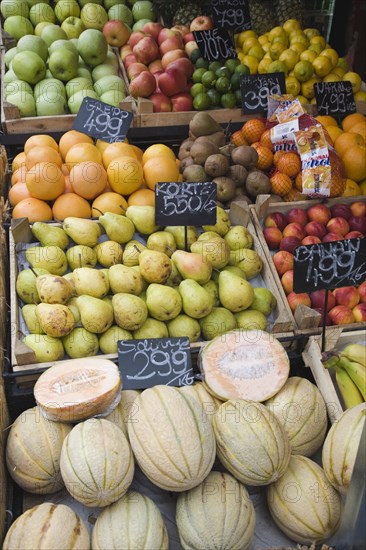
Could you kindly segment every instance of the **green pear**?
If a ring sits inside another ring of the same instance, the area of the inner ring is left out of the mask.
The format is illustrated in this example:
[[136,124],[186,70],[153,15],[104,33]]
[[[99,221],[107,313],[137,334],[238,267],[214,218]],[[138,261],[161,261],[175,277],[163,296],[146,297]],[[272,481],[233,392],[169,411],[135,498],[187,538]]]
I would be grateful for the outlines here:
[[37,334],[29,334],[23,339],[23,343],[27,345],[35,354],[37,362],[41,363],[58,361],[62,359],[65,354],[63,345],[61,339],[51,337],[47,335]]
[[182,298],[182,306],[184,313],[196,319],[202,318],[209,314],[212,309],[212,299],[209,293],[199,283],[194,280],[186,279],[179,284],[179,291]]
[[275,297],[269,289],[260,287],[254,287],[254,299],[251,305],[251,309],[258,311],[262,313],[266,316],[270,314],[275,308],[277,304],[277,301]]
[[100,234],[100,228],[97,222],[90,220],[73,217],[68,217],[64,219],[63,228],[65,232],[76,244],[80,244],[88,246],[93,247],[97,245]]
[[146,246],[138,240],[132,240],[126,244],[123,255],[122,263],[127,266],[131,267],[139,265],[138,259],[139,255],[142,251],[146,249]]
[[134,331],[141,327],[146,320],[148,315],[148,312],[146,304],[140,297],[130,294],[124,293],[118,293],[113,296],[112,302],[115,320],[118,326],[129,331]]
[[69,243],[69,239],[67,235],[64,230],[60,227],[56,227],[52,225],[42,222],[35,222],[32,226],[31,230],[36,239],[40,242],[41,246],[47,246],[54,245],[60,247],[63,251],[68,247]]
[[105,277],[106,275],[106,277],[109,284],[109,268],[103,268],[99,270],[103,273],[104,273]]
[[209,241],[213,239],[218,238],[218,239],[223,238],[217,232],[213,231],[204,231],[198,236],[198,240],[202,242],[203,241]]
[[76,293],[78,296],[87,295],[97,298],[103,298],[109,291],[109,282],[104,272],[100,270],[88,267],[84,267],[73,270],[73,277]]
[[126,217],[132,221],[135,227],[138,232],[144,235],[149,235],[159,229],[155,222],[155,206],[142,206],[134,205],[128,207],[126,211]]
[[52,304],[63,304],[65,305],[72,296],[74,292],[71,284],[63,276],[48,274],[37,276],[36,285],[41,302]]
[[200,254],[178,250],[172,254],[171,259],[176,266],[183,279],[192,279],[200,284],[204,284],[210,280],[212,272],[212,265],[209,261],[205,261]]
[[140,328],[133,332],[133,339],[156,338],[166,338],[169,336],[167,327],[165,323],[161,321],[148,317]]
[[55,304],[41,303],[36,306],[36,314],[42,330],[46,334],[49,336],[58,337],[62,337],[68,334],[74,328],[75,320],[71,310],[67,306],[60,304]]
[[184,314],[180,314],[175,318],[167,322],[169,337],[188,337],[190,342],[196,342],[199,340],[201,333],[200,325],[198,321],[189,316]]
[[135,227],[133,223],[130,219],[123,215],[116,214],[111,212],[107,212],[98,218],[100,223],[104,228],[106,233],[109,239],[116,242],[120,244],[124,244],[131,240],[135,232]]
[[98,353],[99,349],[99,343],[98,336],[95,334],[86,330],[85,328],[74,328],[69,334],[62,339],[65,351],[69,357],[73,359],[94,356]]
[[122,264],[116,264],[118,265],[111,266],[109,270],[109,277],[110,287],[113,294],[120,293],[127,293],[131,294],[138,295],[142,292],[144,286],[142,278],[140,274],[135,268],[126,266]]
[[116,325],[112,325],[107,331],[100,335],[99,340],[99,345],[100,349],[103,354],[117,354],[118,350],[118,341],[123,340],[129,340],[133,338],[132,334],[128,331],[123,329]]
[[209,293],[212,303],[212,307],[218,307],[220,304],[218,291],[218,287],[217,283],[213,280],[211,278],[211,280],[201,286]]
[[231,251],[232,250],[237,250],[245,248],[252,248],[253,244],[253,238],[248,229],[243,226],[238,225],[230,228],[224,237],[225,240]]
[[71,286],[73,290],[73,293],[75,296],[76,292],[75,285],[73,277],[73,272],[70,272],[63,275],[64,280],[65,278]]
[[77,304],[77,297],[73,296],[66,304],[68,308],[72,311],[75,321],[75,323],[76,325],[80,323],[81,319],[80,317],[80,313]]
[[95,246],[94,249],[97,255],[97,262],[104,267],[109,267],[116,264],[122,263],[123,254],[123,250],[121,245],[117,242],[108,240],[109,241],[104,241]]
[[105,332],[113,323],[113,309],[110,304],[101,299],[86,295],[82,295],[77,298],[77,306],[79,310],[81,322],[84,328],[89,331],[97,334]]
[[160,251],[146,249],[140,253],[138,258],[140,271],[143,278],[149,283],[156,283],[160,284],[165,283],[171,274],[172,270],[172,263],[169,257],[163,252],[158,252]]
[[265,331],[267,328],[267,320],[264,314],[259,311],[252,309],[248,309],[234,314],[237,322],[237,327],[244,330],[258,330]]
[[261,271],[263,266],[262,260],[256,251],[249,249],[238,249],[230,252],[230,257],[229,264],[238,267],[243,270],[247,279],[251,279],[258,275]]
[[39,334],[44,334],[36,314],[36,304],[27,304],[22,307],[22,315],[26,325],[30,333]]
[[26,258],[29,264],[34,268],[42,268],[55,275],[62,275],[66,273],[68,266],[66,256],[63,250],[57,246],[51,245],[46,247],[36,246],[29,247],[26,251]]
[[97,262],[97,255],[94,249],[88,246],[84,245],[77,245],[70,248],[66,251],[66,255],[69,267],[72,271],[77,268],[88,267],[94,267]]
[[[168,232],[173,235],[176,243],[176,248],[180,250],[190,250],[191,246],[198,238],[198,234],[197,229],[193,226],[165,226],[164,231]],[[187,244],[185,241],[185,230],[187,233]]]
[[237,312],[249,308],[254,300],[254,291],[252,285],[244,279],[228,271],[222,271],[219,276],[218,284],[219,288],[219,296],[221,304],[232,312]]
[[203,228],[204,231],[212,231],[217,232],[220,236],[224,237],[231,227],[231,223],[227,213],[222,207],[216,207],[217,217],[215,225],[204,225]]
[[236,320],[233,313],[224,307],[214,307],[210,313],[207,316],[200,320],[200,325],[202,333],[204,340],[210,340],[218,336],[236,328]]
[[[227,265],[221,270],[224,271],[228,271],[235,274],[240,277],[246,280],[246,276],[243,270],[238,267],[229,265]],[[212,272],[212,279],[217,283],[218,283],[218,279],[220,272],[216,270]]]
[[140,269],[139,265],[135,266],[132,266],[132,269],[137,273],[140,278],[141,276],[142,286],[142,292],[146,290],[149,284],[141,275]]
[[175,318],[180,312],[182,308],[182,299],[180,293],[174,288],[164,285],[152,283],[147,289],[146,294],[146,303],[150,316],[161,321],[166,321]]
[[227,265],[229,261],[230,255],[230,250],[227,244],[224,239],[219,236],[215,237],[211,237],[202,239],[199,238],[196,242],[192,244],[191,248],[191,252],[200,254],[205,261],[209,261],[214,269],[221,269]]
[[166,231],[158,231],[148,236],[147,242],[147,249],[154,250],[165,253],[169,258],[177,248],[174,236],[170,233]]
[[171,262],[172,268],[171,274],[165,283],[166,286],[169,286],[174,287],[179,286],[180,282],[182,281],[182,277],[179,272],[174,262]]
[[[16,282],[16,291],[20,299],[24,302],[28,304],[35,304],[40,302],[40,300],[37,289],[36,284],[37,276],[49,273],[46,269],[40,268],[34,268],[34,270],[29,269],[25,269],[19,272]],[[34,271],[38,275],[36,276],[33,272]]]

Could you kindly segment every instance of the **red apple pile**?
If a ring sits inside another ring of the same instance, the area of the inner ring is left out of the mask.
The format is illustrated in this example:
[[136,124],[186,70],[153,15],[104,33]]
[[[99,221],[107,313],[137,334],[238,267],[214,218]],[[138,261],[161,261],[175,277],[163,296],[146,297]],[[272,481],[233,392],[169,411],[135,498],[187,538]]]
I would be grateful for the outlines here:
[[302,304],[312,308],[321,314],[320,326],[323,322],[323,316],[326,315],[326,325],[339,325],[366,321],[366,281],[357,287],[342,287],[328,293],[327,312],[324,311],[325,291],[321,290],[310,293],[294,293],[293,288],[293,275],[294,249],[301,244],[307,245],[366,236],[366,202],[358,200],[349,205],[341,203],[329,207],[324,204],[317,204],[306,210],[301,208],[295,207],[285,214],[281,212],[273,212],[265,217],[263,233],[269,249],[275,253],[272,257],[277,272],[279,276],[291,310],[295,312],[297,305]]

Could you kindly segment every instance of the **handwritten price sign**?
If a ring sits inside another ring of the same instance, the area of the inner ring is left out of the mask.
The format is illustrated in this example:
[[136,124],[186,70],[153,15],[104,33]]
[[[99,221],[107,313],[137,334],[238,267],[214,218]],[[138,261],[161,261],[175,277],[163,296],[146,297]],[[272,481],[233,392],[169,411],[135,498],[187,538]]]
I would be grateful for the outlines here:
[[213,29],[197,31],[193,31],[194,37],[203,59],[210,61],[221,60],[238,57],[232,40],[226,30],[222,28],[213,28]]
[[286,90],[284,73],[281,72],[277,73],[273,73],[257,75],[243,75],[240,80],[240,87],[242,102],[242,112],[246,114],[261,113],[267,113],[269,96],[273,94],[284,94]]
[[317,106],[318,115],[331,115],[344,116],[356,112],[356,106],[353,94],[351,82],[347,81],[341,82],[322,82],[314,84],[314,88]]
[[73,129],[110,143],[121,141],[125,139],[133,117],[132,113],[120,109],[107,104],[98,100],[87,97],[83,100],[73,126]]
[[215,26],[238,32],[251,29],[251,23],[249,11],[249,3],[245,0],[211,0],[212,13]]
[[122,375],[123,385],[123,389],[142,389],[152,387],[159,384],[177,386],[191,385],[195,382],[191,362],[190,345],[188,337],[181,338],[173,338],[130,340],[123,340],[118,342],[118,355],[119,367]]

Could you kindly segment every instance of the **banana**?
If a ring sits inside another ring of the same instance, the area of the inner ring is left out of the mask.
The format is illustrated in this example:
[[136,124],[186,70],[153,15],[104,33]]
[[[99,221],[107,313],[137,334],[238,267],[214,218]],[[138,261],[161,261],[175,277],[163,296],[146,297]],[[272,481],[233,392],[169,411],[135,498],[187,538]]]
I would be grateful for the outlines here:
[[362,364],[366,369],[366,346],[359,344],[350,344],[344,348],[341,352],[341,357],[345,357],[350,360]]
[[324,368],[329,369],[330,369],[337,366],[339,359],[339,357],[337,356],[332,356],[329,358],[322,362],[324,363],[323,364]]
[[358,388],[365,401],[366,399],[366,369],[360,363],[354,362],[348,360],[343,356],[338,362],[337,367],[345,369],[350,378],[351,378]]
[[347,371],[341,368],[336,368],[336,381],[345,405],[347,409],[352,407],[363,403],[364,401],[357,387],[353,381],[348,375]]

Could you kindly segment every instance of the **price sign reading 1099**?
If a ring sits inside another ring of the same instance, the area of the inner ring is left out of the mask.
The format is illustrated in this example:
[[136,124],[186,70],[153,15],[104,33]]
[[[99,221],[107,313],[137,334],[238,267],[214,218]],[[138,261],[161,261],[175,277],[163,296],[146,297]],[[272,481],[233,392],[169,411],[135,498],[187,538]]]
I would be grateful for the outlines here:
[[195,183],[181,182],[183,183],[166,182],[155,184],[155,212],[156,224],[160,226],[171,225],[194,225],[198,226],[205,225],[211,225],[216,223],[217,191],[216,183],[212,182]]
[[268,100],[270,95],[277,94],[282,94],[286,93],[285,78],[284,73],[280,72],[276,73],[273,73],[257,75],[242,75],[240,81],[240,85],[242,104],[242,112],[245,114],[266,113],[268,109]]

